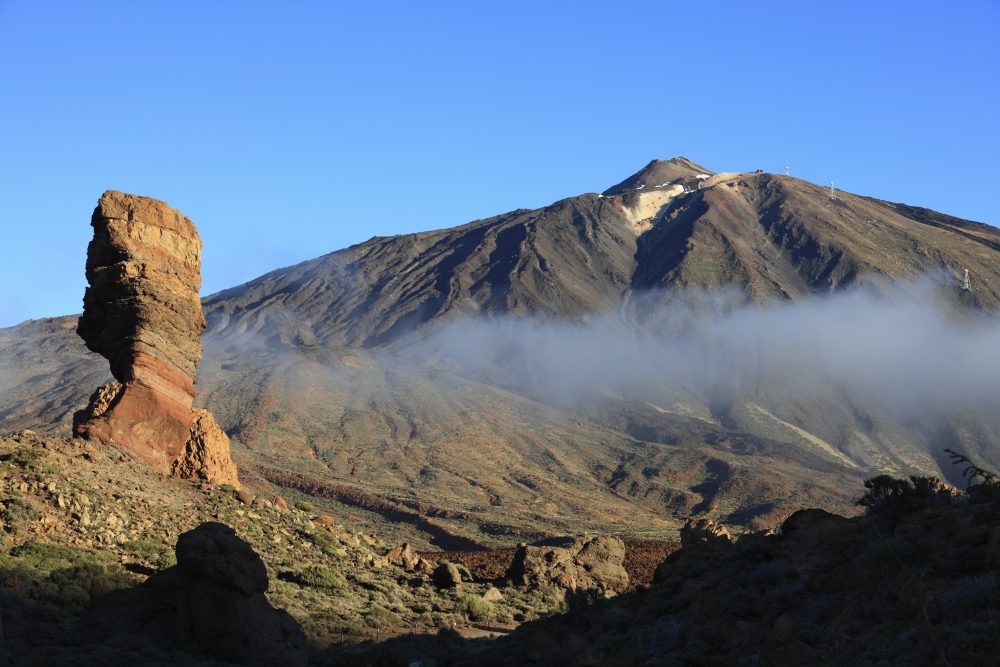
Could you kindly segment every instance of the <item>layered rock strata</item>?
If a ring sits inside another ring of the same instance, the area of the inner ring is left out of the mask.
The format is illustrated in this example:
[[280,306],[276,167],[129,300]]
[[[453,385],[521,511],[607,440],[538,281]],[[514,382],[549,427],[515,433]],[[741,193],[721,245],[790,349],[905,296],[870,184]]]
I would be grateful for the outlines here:
[[161,472],[199,477],[220,483],[236,484],[236,471],[231,459],[228,439],[208,412],[192,410],[196,369],[202,354],[200,335],[206,326],[199,296],[201,239],[190,220],[162,201],[109,190],[102,196],[92,218],[94,236],[88,247],[86,274],[89,284],[77,330],[89,349],[107,358],[116,382],[101,388],[92,396],[90,405],[74,418],[74,434],[116,446]]

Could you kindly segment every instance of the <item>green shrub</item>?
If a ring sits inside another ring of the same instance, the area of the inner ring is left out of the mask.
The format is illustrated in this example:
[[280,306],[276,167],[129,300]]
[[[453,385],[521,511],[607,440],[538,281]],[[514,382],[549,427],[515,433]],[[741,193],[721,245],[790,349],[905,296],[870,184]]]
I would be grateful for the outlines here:
[[176,557],[173,549],[164,544],[147,540],[137,540],[124,543],[123,547],[127,552],[135,558],[150,564],[160,569],[164,569],[172,566],[176,564]]
[[83,550],[65,546],[41,542],[29,541],[11,550],[11,555],[21,560],[32,568],[48,571],[69,567],[76,563],[95,558],[90,554]]
[[7,456],[7,460],[12,463],[24,469],[34,470],[44,457],[44,451],[30,447],[20,447]]
[[492,614],[493,608],[493,604],[478,595],[472,594],[462,594],[457,597],[455,608],[455,612],[464,615],[473,620],[484,620]]
[[313,506],[310,502],[306,501],[299,501],[294,504],[295,509],[305,512],[310,512],[313,510]]
[[912,476],[908,479],[899,479],[883,474],[865,481],[866,492],[857,504],[866,507],[874,513],[904,514],[926,507],[949,503],[957,493],[955,489],[935,477],[922,477]]
[[381,607],[375,607],[365,613],[365,622],[368,627],[375,629],[385,629],[390,627],[403,625],[401,617],[396,614]]
[[340,541],[330,531],[321,528],[315,530],[303,529],[299,528],[296,532],[302,538],[314,544],[320,548],[326,556],[334,560],[340,560],[341,556],[338,552],[340,545]]
[[9,524],[8,528],[12,528],[14,524],[36,521],[41,518],[41,514],[34,506],[24,499],[18,498],[14,498],[4,501],[2,504],[3,509],[0,513],[6,524]]
[[45,460],[46,455],[45,451],[34,447],[22,446],[3,459],[18,466],[24,469],[47,474],[57,472],[58,468]]
[[346,581],[339,571],[329,566],[316,565],[306,567],[296,570],[286,570],[278,574],[279,579],[292,582],[304,587],[337,591],[343,590],[346,586]]
[[93,596],[131,585],[136,580],[110,558],[81,549],[38,542],[28,542],[11,550],[8,556],[0,557],[0,578],[12,578],[23,594],[30,598],[52,604],[62,608],[79,609],[88,603]]
[[134,581],[128,574],[116,566],[92,561],[86,561],[76,565],[51,572],[47,580],[54,586],[55,598],[54,602],[60,602],[72,607],[80,607],[88,603],[93,597],[130,586]]

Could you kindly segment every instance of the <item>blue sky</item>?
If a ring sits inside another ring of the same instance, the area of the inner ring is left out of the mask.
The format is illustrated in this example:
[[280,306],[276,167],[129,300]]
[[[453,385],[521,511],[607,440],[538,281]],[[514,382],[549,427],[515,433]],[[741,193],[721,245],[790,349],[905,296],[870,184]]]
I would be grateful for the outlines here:
[[476,2],[135,2],[0,0],[0,208],[5,214],[0,262],[0,327],[31,318],[79,312],[90,214],[101,192],[112,188],[164,199],[192,218],[204,238],[204,294],[371,237],[451,226],[517,208],[540,206],[566,196],[605,189],[654,159],[683,155],[713,170],[780,170],[855,192],[918,205],[1000,225],[997,186],[1000,2],[965,2]]

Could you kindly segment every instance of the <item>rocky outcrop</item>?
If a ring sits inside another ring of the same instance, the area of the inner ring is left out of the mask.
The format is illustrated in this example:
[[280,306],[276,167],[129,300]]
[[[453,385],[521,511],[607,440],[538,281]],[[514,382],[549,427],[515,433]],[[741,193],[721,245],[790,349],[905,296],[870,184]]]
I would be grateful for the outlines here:
[[161,472],[199,477],[221,483],[236,483],[236,470],[230,458],[229,441],[208,412],[192,410],[196,369],[202,354],[200,335],[206,326],[199,296],[201,239],[191,221],[162,201],[111,191],[103,194],[91,219],[95,234],[88,248],[86,275],[89,283],[77,331],[89,349],[107,358],[116,381],[96,391],[89,406],[74,417],[74,434],[116,446]]
[[697,519],[692,518],[683,526],[680,532],[681,543],[683,549],[706,550],[722,549],[732,546],[731,536],[725,526],[707,518]]
[[[212,413],[196,407],[193,411],[193,421],[184,450],[178,459],[173,462],[172,472],[181,477],[206,479],[219,484],[227,484],[239,488],[237,469],[230,456],[230,443],[228,438],[218,425]],[[281,501],[287,512],[287,503]]]
[[404,543],[389,551],[384,558],[385,564],[394,564],[402,566],[406,571],[413,571],[429,575],[434,572],[434,565],[414,552],[410,543]]
[[578,590],[599,590],[611,593],[622,592],[628,588],[629,578],[624,566],[625,556],[625,546],[621,539],[613,537],[598,537],[580,536],[564,547],[542,547],[520,546],[505,577],[517,585],[535,588],[558,587],[574,592]]
[[230,527],[220,523],[205,523],[179,537],[176,549],[177,565],[154,575],[135,588],[113,592],[96,600],[86,614],[86,627],[81,629],[89,643],[103,642],[115,637],[132,637],[142,645],[149,645],[176,656],[193,655],[242,664],[265,665],[305,665],[307,660],[304,634],[290,615],[271,606],[264,595],[269,585],[265,565],[249,544],[240,539]]

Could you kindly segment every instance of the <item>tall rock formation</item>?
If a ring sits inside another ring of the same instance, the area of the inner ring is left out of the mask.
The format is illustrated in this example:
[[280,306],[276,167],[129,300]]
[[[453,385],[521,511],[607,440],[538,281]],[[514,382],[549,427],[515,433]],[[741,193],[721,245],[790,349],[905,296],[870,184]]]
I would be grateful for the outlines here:
[[229,441],[210,414],[202,410],[192,411],[196,370],[202,354],[200,335],[206,326],[199,296],[201,239],[190,220],[162,201],[113,191],[104,192],[92,217],[94,236],[88,247],[86,274],[89,284],[77,330],[89,349],[107,358],[116,382],[96,390],[88,407],[74,417],[74,434],[116,446],[162,472],[199,477],[222,483],[237,484],[235,467],[230,458]]

